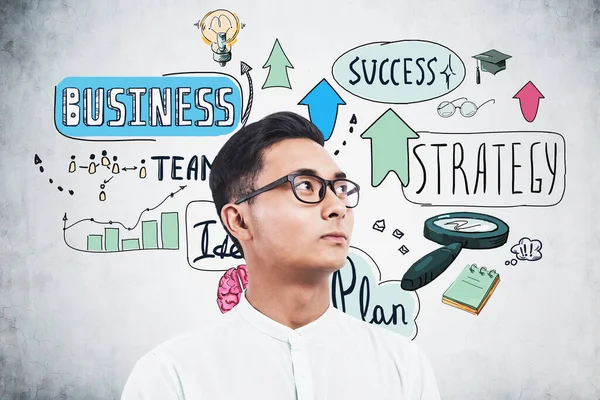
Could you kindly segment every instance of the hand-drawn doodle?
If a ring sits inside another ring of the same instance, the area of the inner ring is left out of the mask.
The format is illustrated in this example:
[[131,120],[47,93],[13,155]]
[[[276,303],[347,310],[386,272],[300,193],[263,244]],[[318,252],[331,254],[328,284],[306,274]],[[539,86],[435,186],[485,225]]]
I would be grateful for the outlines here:
[[398,239],[401,239],[404,235],[404,233],[398,229],[394,229],[392,236]]
[[[482,106],[490,102],[496,103],[494,99],[490,99],[477,106],[472,101],[468,101],[466,97],[461,97],[452,101],[443,101],[438,105],[437,112],[440,117],[444,118],[448,118],[455,114],[456,109],[458,108],[462,116],[468,118],[473,117]],[[456,106],[452,104],[460,100],[465,100],[460,106]]]
[[505,261],[505,265],[510,265],[515,266],[517,263],[517,259],[523,261],[536,261],[542,258],[542,254],[541,252],[542,246],[542,242],[536,238],[532,240],[527,237],[524,237],[519,240],[519,242],[511,247],[511,252],[517,257],[510,260]]
[[232,59],[231,48],[237,41],[237,37],[240,31],[243,27],[237,15],[228,10],[220,9],[209,12],[199,21],[194,24],[197,28],[201,30],[203,36],[203,40],[206,44],[210,45],[213,52],[213,60],[223,67]]
[[241,118],[241,127],[245,126],[251,111],[253,102],[253,85],[252,80],[250,74],[252,67],[241,60],[240,65],[241,75],[247,77],[249,90],[247,98],[248,98],[245,110]]
[[158,181],[162,181],[164,178],[165,161],[172,160],[169,164],[170,168],[170,176],[172,180],[184,180],[184,179],[197,181],[199,177],[199,169],[200,171],[200,178],[202,182],[208,179],[208,172],[211,166],[207,156],[205,155],[198,156],[194,155],[188,160],[186,169],[185,178],[177,173],[184,168],[178,162],[186,159],[182,156],[173,155],[175,156],[151,156],[150,158],[157,161],[157,165]]
[[107,151],[105,150],[102,151],[102,155],[101,164],[104,166],[109,166],[110,164],[110,159],[108,158]]
[[[487,72],[495,76],[497,73],[506,69],[506,60],[512,58],[512,56],[505,54],[494,49],[472,56],[476,61],[476,84],[480,84],[481,80],[481,75],[480,71]],[[481,64],[481,70],[479,65],[479,64]]]
[[[42,161],[38,154],[34,154],[34,165],[42,164]],[[44,171],[44,167],[41,165],[39,165],[39,170],[42,174]],[[57,189],[61,192],[65,191],[63,187],[59,185]],[[69,195],[74,195],[74,191],[72,190],[68,190]],[[49,178],[49,183],[53,185],[54,181],[52,178]]]
[[99,194],[99,200],[101,201],[105,201],[106,199],[106,194],[104,190],[105,189],[105,185],[104,183],[100,185],[101,192]]
[[230,267],[232,259],[237,260],[242,259],[241,254],[221,223],[215,208],[214,202],[207,200],[196,200],[189,203],[186,208],[185,222],[186,226],[187,254],[188,264],[193,268],[200,271],[227,271]]
[[[357,123],[356,115],[354,113],[351,118],[349,123],[352,125]],[[351,125],[348,132],[353,133],[354,129],[353,125],[352,127]],[[335,150],[334,155],[338,155],[339,154],[339,150]],[[347,145],[345,139],[342,143],[343,146]]]
[[400,282],[395,280],[381,281],[381,271],[373,259],[364,251],[351,245],[345,264],[340,270],[333,273],[330,282],[332,303],[335,307],[348,314],[371,324],[376,324],[412,339],[416,337],[418,330],[416,322],[420,306],[419,298],[416,292],[404,291],[400,286]]
[[147,175],[146,166],[144,165],[145,163],[145,159],[142,159],[140,162],[142,165],[139,172],[139,175],[138,175],[140,179],[145,179]]
[[442,302],[451,306],[468,312],[475,315],[479,315],[481,311],[488,301],[498,285],[500,281],[500,275],[493,269],[489,271],[485,266],[478,268],[476,264],[472,264],[466,266],[460,274],[442,295]]
[[409,251],[409,249],[404,245],[403,245],[398,249],[402,255],[406,255]]
[[434,216],[426,220],[424,224],[424,237],[444,246],[427,254],[413,264],[405,273],[402,279],[402,289],[413,291],[425,286],[437,278],[452,264],[463,248],[479,250],[497,248],[505,244],[508,238],[509,228],[507,224],[498,218],[486,214],[467,212],[453,212]]
[[529,80],[513,97],[513,99],[518,99],[521,112],[525,120],[530,123],[534,121],[537,115],[540,100],[545,98],[533,83]]
[[310,121],[317,126],[322,133],[325,141],[329,140],[334,130],[337,118],[339,105],[347,105],[344,101],[333,88],[326,79],[322,79],[316,86],[311,89],[308,93],[297,105],[306,105],[308,108]]
[[446,85],[446,89],[450,90],[450,80],[451,76],[456,75],[452,68],[452,56],[450,53],[448,56],[448,63],[445,69],[439,73],[445,76]]
[[106,194],[104,190],[106,188],[106,184],[110,182],[114,177],[115,176],[111,176],[108,180],[104,180],[102,184],[100,184],[100,188],[101,192],[99,194],[99,200],[101,201],[105,201],[106,199]]
[[449,93],[461,85],[465,78],[466,72],[465,65],[458,55],[448,48],[438,43],[422,40],[401,40],[393,42],[379,42],[369,43],[353,48],[339,57],[332,66],[332,74],[336,82],[348,92],[362,99],[383,103],[406,104],[421,102],[437,98]]
[[69,173],[73,173],[76,171],[77,167],[75,160],[76,156],[74,155],[72,155],[71,158],[71,160],[69,164],[69,168],[68,169]]
[[[117,156],[114,156],[113,159],[114,163],[113,164],[112,172],[113,174],[117,174],[120,173],[120,168],[117,162]],[[137,168],[136,166],[135,168]]]
[[[97,159],[96,154],[92,153],[89,157],[90,161],[90,165],[83,165],[77,166],[76,161],[76,156],[72,155],[68,166],[69,173],[74,173],[79,169],[86,169],[89,175],[93,175],[100,171],[104,171],[104,167],[112,176],[108,180],[104,179],[102,184],[100,184],[100,192],[98,197],[101,202],[103,202],[107,200],[105,189],[108,182],[113,179],[115,175],[122,173],[120,172],[136,171],[139,166],[127,167],[121,168],[118,163],[118,158],[116,155],[112,157],[112,162],[106,149],[101,152],[101,158],[100,162],[96,162]],[[147,172],[146,167],[142,164],[145,164],[145,159],[141,159],[142,166],[138,175],[142,179],[146,178]]]
[[147,140],[154,141],[156,137],[179,136],[213,136],[226,135],[235,131],[240,124],[242,112],[242,92],[240,84],[233,76],[215,72],[177,72],[154,77],[66,77],[55,87],[55,127],[62,135],[73,139],[93,141],[126,141]]
[[390,108],[364,131],[360,138],[371,140],[371,148],[372,186],[376,187],[380,185],[389,172],[394,172],[401,181],[403,186],[409,185],[409,141],[420,136],[400,117]]
[[248,275],[245,264],[241,264],[236,267],[233,267],[229,269],[224,273],[219,282],[219,286],[217,292],[217,304],[220,310],[223,314],[234,308],[239,302],[242,295],[248,284]]
[[90,163],[87,168],[89,174],[95,174],[97,169],[97,168],[100,164],[95,162],[95,154],[91,154],[89,158],[90,158]]
[[269,71],[266,79],[261,89],[271,88],[275,87],[292,89],[289,79],[287,68],[295,69],[294,68],[282,48],[278,39],[276,39],[270,54],[262,69],[269,68]]
[[383,219],[375,221],[375,222],[373,226],[373,229],[378,231],[380,232],[384,232],[386,226],[385,225],[385,220]]
[[[180,245],[179,226],[179,213],[175,211],[165,211],[160,213],[160,218],[148,218],[142,222],[142,216],[146,213],[154,211],[160,207],[168,200],[187,187],[181,185],[178,190],[171,193],[155,206],[141,211],[134,225],[128,226],[119,221],[99,221],[94,218],[86,218],[67,225],[68,218],[65,212],[63,219],[63,238],[65,243],[69,248],[82,252],[105,253],[116,253],[125,251],[144,250],[178,250]],[[72,238],[67,240],[67,231],[71,230],[76,226],[81,230],[86,229],[82,234],[70,232]],[[104,234],[98,233],[89,233],[98,225],[107,225],[104,229]],[[142,227],[136,236],[132,232],[141,222]],[[82,242],[86,244],[73,244]]]
[[511,132],[435,133],[417,131],[418,139],[409,141],[410,184],[403,188],[404,197],[412,203],[424,205],[449,206],[498,207],[537,206],[551,206],[559,203],[564,195],[566,178],[566,151],[564,138],[558,133],[529,131]]
[[[338,155],[339,154],[339,150],[335,150],[334,155]],[[346,140],[342,141],[342,146],[345,146],[346,145],[346,141],[344,141]]]
[[[357,119],[355,114],[353,114],[350,121],[348,122],[352,125],[357,123]],[[353,133],[354,129],[352,126],[349,128],[349,132],[352,133]]]

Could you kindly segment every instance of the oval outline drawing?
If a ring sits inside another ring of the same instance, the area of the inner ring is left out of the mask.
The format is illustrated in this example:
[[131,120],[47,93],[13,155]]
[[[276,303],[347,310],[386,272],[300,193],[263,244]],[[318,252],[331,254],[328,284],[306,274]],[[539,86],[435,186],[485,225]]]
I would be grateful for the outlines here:
[[[350,94],[359,98],[372,102],[384,104],[414,104],[428,101],[436,99],[451,93],[461,86],[466,79],[467,71],[465,63],[458,54],[448,47],[437,42],[421,39],[400,39],[402,40],[390,41],[379,41],[362,44],[348,50],[339,56],[333,63],[331,67],[331,74],[335,82],[344,90]],[[402,102],[380,100],[368,98],[362,96],[349,90],[339,82],[334,73],[334,69],[339,60],[346,55],[360,48],[378,44],[382,46],[392,44],[401,43],[404,42],[419,42],[437,46],[447,50],[447,51],[455,56],[461,63],[464,70],[465,71],[461,81],[452,89],[434,97],[430,97],[423,99],[418,99],[414,101]]]

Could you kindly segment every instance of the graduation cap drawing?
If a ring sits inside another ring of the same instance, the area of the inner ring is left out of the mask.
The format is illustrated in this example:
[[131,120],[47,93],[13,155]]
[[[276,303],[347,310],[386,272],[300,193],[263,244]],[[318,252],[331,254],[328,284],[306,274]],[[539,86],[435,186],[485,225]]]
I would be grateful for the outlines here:
[[[506,61],[513,56],[511,56],[503,53],[494,49],[472,56],[481,64],[481,70],[496,75],[497,73],[506,69]],[[480,81],[479,64],[477,67],[477,84]]]

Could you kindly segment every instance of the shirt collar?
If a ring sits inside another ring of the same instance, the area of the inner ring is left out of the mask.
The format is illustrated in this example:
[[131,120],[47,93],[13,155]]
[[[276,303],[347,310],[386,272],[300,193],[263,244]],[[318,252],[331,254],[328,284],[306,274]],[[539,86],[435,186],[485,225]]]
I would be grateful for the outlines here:
[[321,332],[326,331],[328,326],[332,323],[334,316],[333,306],[331,302],[324,314],[314,321],[295,330],[272,319],[263,314],[252,306],[248,301],[245,290],[240,297],[239,303],[234,307],[232,311],[236,312],[248,323],[256,329],[265,334],[281,341],[292,344],[296,342],[307,340],[318,335]]

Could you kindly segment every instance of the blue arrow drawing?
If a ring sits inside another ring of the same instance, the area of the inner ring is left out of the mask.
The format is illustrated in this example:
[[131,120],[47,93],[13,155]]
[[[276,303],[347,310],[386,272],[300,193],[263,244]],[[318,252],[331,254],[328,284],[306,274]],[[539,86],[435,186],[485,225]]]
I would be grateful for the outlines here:
[[332,87],[326,79],[322,79],[297,105],[305,105],[308,107],[310,120],[317,126],[322,133],[326,142],[331,136],[335,126],[339,105],[347,105],[344,101]]

